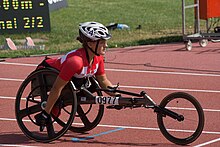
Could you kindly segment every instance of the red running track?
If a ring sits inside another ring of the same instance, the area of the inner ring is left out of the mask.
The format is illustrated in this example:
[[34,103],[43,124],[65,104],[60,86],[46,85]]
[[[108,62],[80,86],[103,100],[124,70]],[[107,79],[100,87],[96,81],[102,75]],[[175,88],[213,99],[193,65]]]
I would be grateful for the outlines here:
[[[210,43],[204,48],[195,45],[191,51],[184,51],[184,44],[170,44],[143,46],[135,47],[111,49],[107,52],[106,59],[106,71],[110,80],[115,84],[119,82],[121,89],[137,92],[144,90],[158,103],[167,95],[172,92],[180,91],[184,91],[189,93],[196,97],[204,109],[205,113],[205,124],[204,131],[200,137],[189,146],[220,146],[220,105],[219,107],[220,99],[220,65],[220,51],[219,44]],[[34,70],[36,66],[44,57],[31,57],[27,58],[8,59],[4,62],[0,62],[0,134],[0,146],[6,146],[10,145],[19,146],[70,146],[74,145],[79,146],[162,146],[176,146],[165,139],[157,128],[156,115],[152,111],[141,108],[135,109],[126,109],[118,111],[114,110],[106,110],[100,125],[86,134],[80,134],[69,132],[63,137],[53,143],[47,144],[38,143],[28,139],[23,135],[16,122],[14,114],[14,99],[17,91],[22,81],[30,72]],[[70,138],[78,138],[96,135],[93,139],[76,142],[72,142]],[[107,134],[100,135],[103,131]],[[107,131],[112,131],[109,135]]]

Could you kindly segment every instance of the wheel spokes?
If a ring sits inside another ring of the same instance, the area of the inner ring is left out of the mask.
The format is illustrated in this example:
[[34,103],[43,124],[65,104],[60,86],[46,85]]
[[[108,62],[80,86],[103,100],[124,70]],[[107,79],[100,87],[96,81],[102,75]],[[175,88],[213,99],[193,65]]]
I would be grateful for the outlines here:
[[40,91],[41,101],[46,101],[47,99],[47,87],[45,86],[46,84],[43,74],[40,74],[38,77],[38,81],[40,85]]
[[26,136],[40,142],[50,142],[59,138],[65,133],[72,124],[76,111],[77,107],[77,103],[74,91],[73,92],[74,88],[70,82],[66,87],[67,91],[71,91],[67,94],[69,99],[71,96],[71,100],[65,103],[66,105],[63,104],[63,101],[61,101],[61,105],[59,105],[61,109],[65,107],[65,110],[58,116],[56,116],[56,110],[54,110],[55,117],[52,115],[51,121],[48,125],[44,126],[39,126],[36,122],[35,114],[40,113],[44,107],[45,102],[46,102],[52,86],[58,74],[58,71],[52,69],[48,69],[43,69],[37,70],[32,73],[24,80],[17,93],[16,98],[16,116],[19,126]]
[[77,112],[80,117],[80,118],[85,126],[90,126],[91,124],[91,123],[86,115],[83,110],[81,106],[79,104],[77,107]]
[[50,138],[54,138],[52,137],[56,135],[54,130],[53,123],[51,123],[51,124],[47,126],[47,131],[49,139]]
[[41,107],[41,105],[39,104],[35,105],[34,105],[27,108],[23,109],[19,111],[18,116],[21,118],[23,118],[27,116],[38,112],[42,110]]

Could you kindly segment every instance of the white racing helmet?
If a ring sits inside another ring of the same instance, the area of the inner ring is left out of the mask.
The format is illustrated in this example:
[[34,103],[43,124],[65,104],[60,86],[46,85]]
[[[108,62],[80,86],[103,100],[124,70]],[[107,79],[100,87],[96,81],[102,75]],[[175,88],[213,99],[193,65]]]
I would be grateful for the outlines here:
[[79,26],[79,30],[83,35],[84,37],[81,39],[85,40],[84,39],[85,36],[86,38],[92,41],[102,40],[101,39],[107,40],[111,38],[111,36],[108,31],[108,30],[105,26],[100,23],[96,22],[84,22],[86,23],[81,23]]

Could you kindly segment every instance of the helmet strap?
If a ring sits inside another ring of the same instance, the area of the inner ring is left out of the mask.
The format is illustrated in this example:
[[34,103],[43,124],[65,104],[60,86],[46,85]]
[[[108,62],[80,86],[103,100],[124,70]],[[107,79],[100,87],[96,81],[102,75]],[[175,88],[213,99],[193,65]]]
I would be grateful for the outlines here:
[[86,48],[85,50],[88,63],[91,62],[89,60],[89,56],[88,51]]
[[89,48],[88,44],[86,44],[89,50],[93,53],[98,56],[99,56],[101,55],[97,53],[98,48],[99,44],[99,40],[98,40],[96,45],[95,52],[90,46]]
[[[99,41],[98,39],[96,46],[95,51],[90,47],[89,46],[87,43],[85,43],[86,47],[93,53],[98,56],[99,56],[101,55],[97,53],[99,42]],[[89,50],[85,49],[86,53],[86,56],[89,63],[89,56],[88,51]]]
[[95,51],[95,55],[99,56],[101,55],[97,53],[98,48],[100,40],[98,40],[96,46]]

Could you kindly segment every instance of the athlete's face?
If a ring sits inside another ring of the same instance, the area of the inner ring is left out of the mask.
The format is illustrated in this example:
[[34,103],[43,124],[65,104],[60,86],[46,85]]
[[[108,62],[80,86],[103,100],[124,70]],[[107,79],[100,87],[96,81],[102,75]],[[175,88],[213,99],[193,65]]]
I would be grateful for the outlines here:
[[[100,40],[99,43],[97,50],[97,54],[102,55],[104,55],[106,53],[106,49],[108,45],[107,46],[107,41],[105,40]],[[95,51],[97,43],[98,42],[89,42],[88,44],[93,50],[94,51]]]

